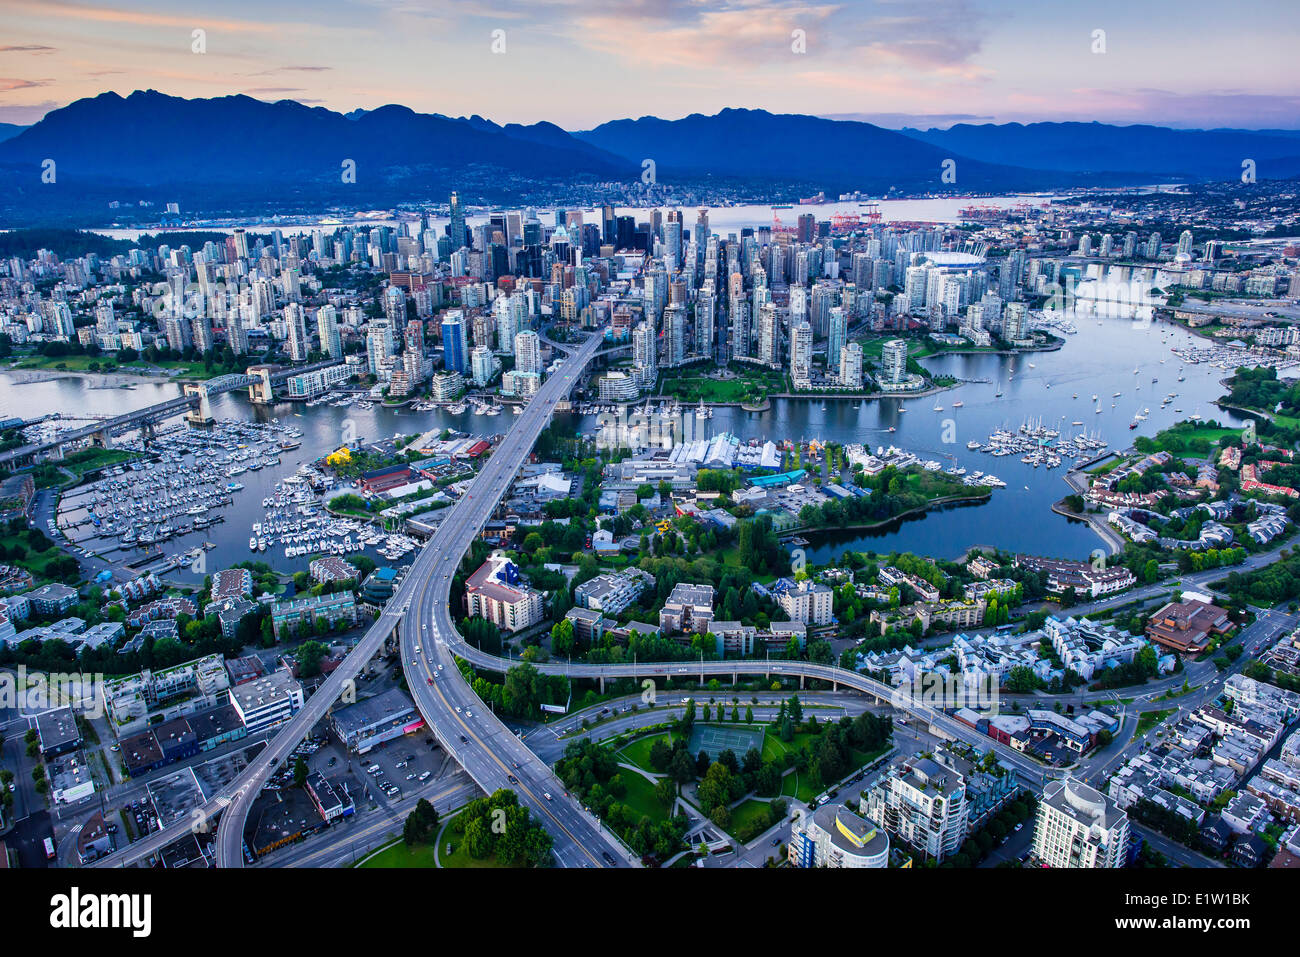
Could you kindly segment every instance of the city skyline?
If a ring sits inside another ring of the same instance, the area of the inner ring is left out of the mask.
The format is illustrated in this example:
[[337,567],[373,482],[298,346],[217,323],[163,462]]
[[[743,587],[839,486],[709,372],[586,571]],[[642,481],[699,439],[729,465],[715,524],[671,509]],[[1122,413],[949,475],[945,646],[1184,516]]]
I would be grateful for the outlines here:
[[1218,19],[1212,32],[1202,29],[1209,3],[1094,4],[1085,19],[1065,10],[1034,11],[1032,19],[1004,0],[939,2],[918,11],[889,0],[858,5],[746,0],[717,4],[633,2],[611,13],[564,0],[546,4],[505,3],[490,12],[462,2],[364,0],[325,4],[285,3],[271,9],[233,0],[216,16],[187,4],[138,3],[129,12],[94,3],[0,0],[10,31],[0,50],[0,121],[27,125],[81,97],[151,88],[190,98],[244,94],[266,100],[290,99],[346,112],[394,103],[451,116],[481,114],[501,123],[546,120],[576,131],[618,118],[654,115],[669,119],[739,106],[872,122],[889,127],[1058,120],[1156,124],[1183,128],[1295,128],[1300,109],[1288,39],[1300,25],[1300,10],[1280,2],[1264,3],[1251,19]]

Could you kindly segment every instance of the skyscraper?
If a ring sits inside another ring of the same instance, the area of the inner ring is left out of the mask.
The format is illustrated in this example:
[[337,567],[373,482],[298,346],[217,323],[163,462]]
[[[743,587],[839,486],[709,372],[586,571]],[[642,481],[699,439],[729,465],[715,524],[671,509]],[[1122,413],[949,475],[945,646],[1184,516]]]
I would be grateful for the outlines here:
[[790,365],[791,377],[795,388],[809,388],[811,383],[813,333],[811,325],[806,321],[792,327],[790,337]]
[[515,371],[526,373],[539,373],[543,372],[540,347],[540,338],[536,332],[529,330],[524,330],[514,335],[513,346],[515,362]]
[[1032,847],[1036,857],[1051,868],[1118,868],[1126,865],[1129,846],[1129,822],[1127,813],[1102,793],[1072,778],[1047,782],[1038,806]]
[[863,384],[863,353],[861,345],[856,342],[850,342],[841,350],[839,364],[839,379],[842,387],[855,389],[861,389]]
[[449,200],[449,209],[450,219],[449,234],[453,251],[457,250],[466,245],[468,241],[466,233],[464,212],[457,193],[452,191]]
[[716,310],[714,290],[711,282],[707,282],[697,297],[695,309],[695,349],[697,354],[709,357],[715,357],[715,314]]
[[369,323],[366,342],[367,348],[368,369],[371,375],[380,376],[387,362],[395,353],[395,340],[391,323],[388,319],[374,319]]
[[833,306],[829,312],[829,322],[827,356],[827,371],[835,370],[839,367],[841,351],[845,346],[847,331],[847,324],[845,310],[840,306]]
[[681,366],[685,361],[687,353],[686,320],[685,306],[678,304],[671,304],[665,308],[663,318],[664,366],[671,368]]
[[441,325],[441,335],[444,353],[444,368],[449,371],[455,371],[463,374],[469,371],[468,333],[462,313],[458,310],[452,310],[447,313]]
[[328,304],[321,307],[317,312],[317,329],[322,351],[328,354],[332,359],[343,359],[343,347],[335,308]]
[[881,360],[881,371],[882,381],[891,384],[897,384],[903,382],[907,376],[907,359],[908,345],[905,340],[895,339],[885,342],[882,347]]
[[771,301],[764,302],[758,313],[757,330],[757,359],[766,366],[780,367],[779,342],[779,330],[776,306]]

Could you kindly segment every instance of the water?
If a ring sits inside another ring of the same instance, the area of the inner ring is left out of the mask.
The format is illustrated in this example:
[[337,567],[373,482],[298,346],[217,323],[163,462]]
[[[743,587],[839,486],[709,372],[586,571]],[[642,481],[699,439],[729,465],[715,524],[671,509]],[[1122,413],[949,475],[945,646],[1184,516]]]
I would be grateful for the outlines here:
[[[859,201],[836,201],[774,210],[769,203],[708,207],[710,230],[724,236],[745,227],[757,228],[774,226],[774,214],[787,227],[795,226],[800,215],[810,213],[822,222],[840,214],[857,215],[867,210]],[[973,205],[1007,209],[1022,204],[1046,207],[1053,197],[1037,195],[1013,195],[997,197],[950,197],[877,201],[882,222],[920,222],[955,223],[960,221],[960,209]],[[396,227],[399,219],[366,217],[315,223],[246,223],[244,227],[256,234],[269,233],[278,226],[284,236],[307,234],[318,228],[328,232],[345,226],[353,228]],[[164,231],[174,233],[201,231],[233,233],[235,225],[217,224],[210,226],[125,228],[114,227],[91,230],[114,239],[138,240],[140,236]],[[632,216],[639,222],[648,221],[652,207],[616,207],[615,216]],[[572,211],[582,211],[585,222],[601,226],[599,208],[572,207]],[[465,216],[466,225],[473,226],[489,222],[487,211],[470,211]],[[681,207],[685,229],[694,230],[696,206]],[[554,224],[554,208],[542,208],[537,211],[539,220],[548,225]],[[439,229],[450,220],[444,216],[430,216],[430,224]],[[658,207],[666,215],[669,207]]]
[[[271,495],[276,482],[299,467],[342,445],[345,432],[369,441],[444,427],[486,437],[510,428],[515,417],[507,411],[493,417],[477,416],[469,412],[456,416],[441,410],[419,414],[392,409],[321,406],[307,409],[296,403],[278,403],[268,408],[251,404],[243,391],[224,394],[211,402],[214,418],[265,421],[275,418],[302,431],[301,446],[281,453],[279,467],[244,472],[234,479],[245,487],[233,493],[232,504],[219,510],[225,521],[164,542],[163,552],[168,555],[200,546],[206,540],[218,546],[207,554],[207,568],[216,569],[249,559],[264,562],[280,572],[305,571],[309,557],[285,559],[282,546],[254,554],[247,549],[251,525],[264,519],[263,499]],[[131,388],[92,388],[90,383],[100,378],[70,377],[46,382],[19,384],[8,374],[0,375],[0,408],[8,414],[34,414],[32,410],[70,414],[94,410],[97,414],[118,415],[181,395],[179,384],[143,381]],[[201,583],[202,574],[178,570],[170,571],[167,577]],[[112,561],[128,560],[144,552],[105,552]],[[65,513],[74,522],[85,516],[83,508]],[[364,552],[380,564],[388,562],[372,549]],[[78,538],[91,530],[85,525],[78,532]],[[181,420],[168,419],[165,426]]]
[[[1085,524],[1052,513],[1049,506],[1071,491],[1064,481],[1065,465],[1049,471],[1020,463],[1018,456],[993,457],[965,448],[969,440],[984,441],[995,428],[1015,429],[1028,418],[1070,434],[1085,430],[1108,440],[1112,449],[1126,449],[1137,435],[1150,435],[1194,413],[1238,426],[1243,420],[1212,405],[1226,390],[1218,383],[1227,373],[1208,365],[1185,366],[1183,383],[1176,382],[1181,364],[1169,349],[1189,344],[1191,337],[1167,324],[1136,325],[1125,320],[1078,317],[1077,330],[1059,351],[1010,356],[986,354],[949,355],[923,360],[933,373],[989,382],[969,382],[935,396],[860,402],[812,399],[774,400],[769,411],[751,414],[736,407],[719,407],[699,425],[708,435],[729,431],[742,438],[820,439],[874,446],[892,444],[928,457],[995,474],[1008,484],[986,503],[942,509],[871,532],[842,531],[820,535],[809,550],[811,559],[824,562],[849,548],[887,552],[895,549],[954,559],[974,544],[1060,557],[1085,558],[1101,542]],[[264,516],[261,503],[281,476],[341,445],[350,421],[356,435],[370,440],[442,427],[485,437],[509,430],[515,416],[452,415],[443,410],[419,413],[388,409],[277,404],[269,408],[253,406],[242,391],[213,400],[215,417],[262,420],[276,417],[303,432],[300,448],[283,453],[280,468],[244,473],[237,478],[245,487],[223,513],[226,521],[166,544],[168,554],[210,540],[219,547],[208,555],[209,567],[220,567],[252,557],[247,547],[250,525]],[[75,377],[24,385],[0,374],[0,408],[8,414],[34,414],[34,410],[118,414],[180,395],[180,385],[143,381],[131,388],[90,388],[90,379]],[[305,559],[284,559],[282,550],[271,549],[255,557],[284,572],[306,568]],[[589,433],[597,427],[595,417],[571,416],[571,423]],[[1127,426],[1144,407],[1151,412],[1135,431]],[[953,423],[952,443],[943,442],[946,422]],[[1167,392],[1180,393],[1172,404],[1160,407]],[[1098,393],[1102,414],[1095,414],[1091,394]]]
[[[719,407],[700,426],[708,436],[728,431],[743,439],[818,439],[875,446],[893,445],[945,463],[995,474],[1006,483],[986,504],[942,509],[867,534],[841,531],[817,537],[808,557],[822,562],[838,556],[847,548],[885,552],[897,550],[955,559],[974,544],[1058,557],[1086,558],[1102,541],[1086,524],[1051,512],[1050,506],[1072,491],[1063,479],[1069,460],[1053,470],[1021,463],[1017,455],[996,457],[965,448],[968,441],[984,441],[995,428],[1016,429],[1025,419],[1038,420],[1066,436],[1086,431],[1108,441],[1111,449],[1126,449],[1139,434],[1149,436],[1196,412],[1225,424],[1242,424],[1242,419],[1211,404],[1227,390],[1218,382],[1228,374],[1208,365],[1185,366],[1185,382],[1176,382],[1181,364],[1169,349],[1189,344],[1189,335],[1164,322],[1141,327],[1123,319],[1076,318],[1077,330],[1060,350],[1011,356],[988,354],[948,355],[922,360],[930,371],[967,380],[988,379],[988,383],[969,382],[931,396],[908,399],[855,400],[775,399],[770,410],[754,414],[735,407]],[[1127,427],[1145,407],[1151,412],[1135,431]],[[1162,409],[1161,399],[1171,391],[1180,397]],[[943,442],[947,422],[953,422],[952,443]],[[594,416],[583,422],[584,431],[598,427]]]

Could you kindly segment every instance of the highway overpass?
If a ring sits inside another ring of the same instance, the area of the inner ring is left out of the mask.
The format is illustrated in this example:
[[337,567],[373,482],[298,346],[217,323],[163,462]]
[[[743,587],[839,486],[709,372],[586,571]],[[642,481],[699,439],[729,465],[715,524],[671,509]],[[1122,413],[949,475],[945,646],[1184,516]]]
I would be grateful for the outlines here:
[[[547,764],[539,759],[482,704],[457,669],[453,656],[461,656],[480,668],[503,672],[516,663],[470,647],[456,630],[449,603],[451,580],[470,544],[496,508],[550,418],[555,405],[564,398],[602,344],[598,334],[587,339],[544,384],[484,466],[468,491],[448,512],[387,605],[350,654],[237,778],[211,797],[192,817],[149,835],[91,866],[125,866],[147,858],[195,827],[203,829],[220,814],[216,838],[218,867],[238,867],[243,865],[243,835],[248,812],[268,778],[352,685],[356,674],[395,636],[400,645],[404,672],[415,703],[439,742],[486,792],[509,787],[551,833],[557,861],[563,866],[596,867],[636,865],[628,851],[566,792]],[[541,672],[597,679],[664,677],[751,676],[812,678],[850,687],[908,711],[950,737],[994,748],[1029,780],[1038,780],[1045,770],[1015,750],[1001,746],[950,717],[866,676],[835,667],[799,661],[701,661],[697,663],[659,662],[613,665],[542,663],[533,665]]]

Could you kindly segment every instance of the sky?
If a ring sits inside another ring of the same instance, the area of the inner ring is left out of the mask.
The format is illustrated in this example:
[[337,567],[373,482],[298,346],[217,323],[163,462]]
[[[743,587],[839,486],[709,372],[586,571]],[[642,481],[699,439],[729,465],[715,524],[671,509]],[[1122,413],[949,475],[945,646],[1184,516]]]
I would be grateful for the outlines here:
[[1061,120],[1156,124],[1186,128],[1300,128],[1300,63],[1294,41],[1300,34],[1300,4],[1292,0],[1255,0],[1243,9],[1204,0],[1094,0],[1090,4],[1017,0],[603,0],[224,0],[220,3],[156,0],[112,4],[95,0],[0,0],[0,122],[27,124],[81,97],[148,89],[189,98],[241,93],[267,100],[292,99],[345,112],[393,103],[454,116],[478,114],[501,123],[549,121],[575,131],[615,119],[653,115],[669,119],[735,107],[868,120],[889,127]]

